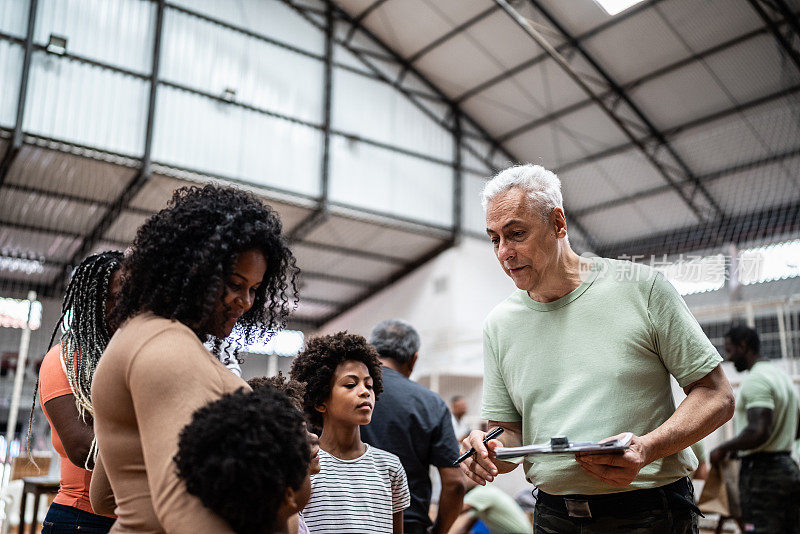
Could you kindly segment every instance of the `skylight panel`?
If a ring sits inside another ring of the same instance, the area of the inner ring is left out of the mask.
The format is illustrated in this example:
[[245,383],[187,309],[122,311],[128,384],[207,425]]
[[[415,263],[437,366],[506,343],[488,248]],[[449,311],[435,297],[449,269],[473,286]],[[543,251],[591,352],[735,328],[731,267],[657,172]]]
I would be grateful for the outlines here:
[[726,275],[725,257],[721,254],[682,260],[670,264],[654,265],[676,289],[682,295],[686,295],[719,290],[724,286]]
[[644,0],[594,0],[611,16],[613,16],[643,1]]
[[739,264],[737,270],[738,281],[743,285],[749,285],[800,276],[800,239],[756,248],[741,250],[739,257]]

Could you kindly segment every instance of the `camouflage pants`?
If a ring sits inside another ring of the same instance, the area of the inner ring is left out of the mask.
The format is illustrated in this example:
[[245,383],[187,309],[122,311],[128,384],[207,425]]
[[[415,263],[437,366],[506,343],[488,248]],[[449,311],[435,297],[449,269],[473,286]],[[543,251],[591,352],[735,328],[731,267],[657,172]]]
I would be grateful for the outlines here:
[[778,455],[760,454],[742,457],[739,484],[742,517],[745,533],[766,534],[780,533],[793,534],[800,534],[800,469],[788,453]]
[[534,514],[534,534],[605,534],[614,533],[637,534],[698,534],[697,513],[684,503],[694,502],[692,485],[687,481],[686,485],[681,488],[679,496],[663,491],[663,505],[650,510],[631,512],[621,505],[618,514],[584,519],[570,517],[564,510],[558,510],[537,502]]

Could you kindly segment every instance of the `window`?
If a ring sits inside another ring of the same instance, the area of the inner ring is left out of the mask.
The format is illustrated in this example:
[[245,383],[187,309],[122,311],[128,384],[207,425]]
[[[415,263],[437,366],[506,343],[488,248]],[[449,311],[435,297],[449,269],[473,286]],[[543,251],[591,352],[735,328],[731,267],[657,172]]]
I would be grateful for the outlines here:
[[30,330],[36,330],[41,326],[42,306],[39,301],[33,301],[33,303],[27,300],[0,297],[0,326],[11,328],[23,328],[27,320]]
[[674,263],[663,265],[654,265],[677,290],[682,295],[686,295],[717,290],[724,286],[726,275],[725,257],[721,254],[696,258],[682,259]]
[[767,282],[800,276],[800,239],[756,248],[742,250],[739,255],[739,263],[736,269],[736,274],[740,283],[746,285]]

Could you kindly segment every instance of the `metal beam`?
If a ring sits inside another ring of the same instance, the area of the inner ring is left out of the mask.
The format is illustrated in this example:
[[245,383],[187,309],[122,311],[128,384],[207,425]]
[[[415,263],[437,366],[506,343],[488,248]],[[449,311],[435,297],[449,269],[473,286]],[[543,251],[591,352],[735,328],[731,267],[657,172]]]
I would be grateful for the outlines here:
[[[754,38],[765,34],[768,30],[764,28],[760,28],[713,46],[655,70],[623,85],[621,89],[628,91],[653,80],[659,78],[697,61],[701,61],[707,57],[726,50]],[[501,135],[497,140],[503,143],[521,134],[553,121],[594,104],[593,98],[588,98],[562,108],[542,117],[533,120]],[[613,96],[613,91],[607,91],[599,96],[605,100]]]
[[[353,19],[357,23],[350,27],[343,41],[349,45],[355,33],[363,21],[371,14],[383,5],[387,0],[376,0],[366,8]],[[297,9],[299,6],[289,6]]]
[[458,240],[462,234],[463,228],[463,189],[464,179],[462,167],[462,128],[460,111],[454,105],[452,114],[453,116],[453,148],[454,154],[453,177],[453,239]]
[[702,225],[692,225],[658,234],[609,245],[598,251],[601,256],[615,258],[636,256],[643,257],[658,256],[717,248],[733,243],[738,243],[755,240],[765,240],[771,236],[783,234],[796,233],[800,231],[800,202],[794,202],[759,211],[726,218],[722,220],[709,222]]
[[27,99],[28,85],[33,48],[33,37],[35,29],[38,0],[29,0],[28,20],[25,40],[23,45],[24,49],[23,61],[17,103],[15,124],[11,141],[0,163],[0,187],[5,182],[11,167],[21,149],[23,140],[23,129],[24,111]]
[[370,290],[356,298],[344,304],[335,312],[322,319],[319,323],[324,324],[353,308],[411,273],[428,262],[434,259],[455,245],[455,241],[447,241],[396,273],[388,277],[382,282]]
[[[149,179],[151,174],[151,163],[152,143],[155,120],[155,108],[158,84],[165,4],[165,0],[158,0],[156,4],[156,23],[152,53],[152,66],[149,78],[149,92],[147,120],[144,136],[144,149],[142,157],[140,170],[133,179],[118,196],[104,215],[84,240],[69,262],[70,265],[77,265],[103,236]],[[64,284],[68,273],[65,272],[63,278],[55,280],[54,284]]]
[[[34,232],[53,236],[64,237],[72,239],[80,240],[85,238],[85,234],[78,232],[72,232],[57,228],[38,225],[34,225],[17,222],[0,220],[0,227],[4,227],[15,230]],[[130,243],[123,242],[110,239],[101,239],[104,241],[124,249],[130,245]],[[75,265],[75,263],[68,262],[63,264],[66,267],[71,265]]]
[[300,278],[306,278],[323,281],[362,287],[371,288],[375,285],[365,280],[346,277],[313,271],[303,269],[300,273]]
[[431,52],[443,44],[493,13],[498,10],[498,5],[491,5],[486,9],[453,28],[420,49],[405,60],[410,64],[413,64],[427,54]]
[[392,256],[363,250],[316,242],[300,240],[294,241],[298,245],[343,255],[359,257],[364,259],[397,265],[407,265],[406,260]]
[[[665,138],[670,139],[681,133],[753,108],[773,101],[778,99],[800,93],[800,84],[792,86],[729,108],[700,117],[663,131]],[[556,172],[563,173],[578,167],[619,154],[634,148],[632,143],[626,142],[572,161],[559,167]],[[653,137],[646,137],[641,140],[647,144],[653,141]]]
[[[705,184],[735,173],[754,169],[791,158],[800,156],[800,148],[795,148],[785,152],[730,166],[722,169],[698,176],[699,180]],[[663,185],[607,201],[592,205],[577,211],[576,215],[583,217],[605,210],[670,191],[671,187],[667,185]],[[689,185],[688,181],[681,185]]]
[[332,4],[325,4],[325,47],[323,81],[323,101],[322,120],[323,142],[320,166],[320,196],[317,208],[295,227],[287,237],[290,242],[304,237],[325,221],[329,215],[329,204],[330,151],[333,72],[334,21]]
[[[789,59],[795,66],[796,70],[800,72],[800,50],[795,45],[800,35],[800,24],[797,20],[797,15],[790,10],[783,0],[748,0],[752,8],[762,19],[766,23],[778,44],[785,53]],[[786,30],[786,34],[782,33],[779,23],[775,16],[785,18],[788,23]]]
[[[550,57],[547,53],[543,53],[524,61],[496,76],[478,84],[456,97],[454,101],[459,104],[481,92],[517,74],[542,62]],[[611,18],[605,22],[575,37],[575,42],[580,43],[606,30],[611,28],[664,0],[651,0],[642,3],[620,15]],[[574,44],[567,41],[555,47],[559,53],[568,52]]]
[[319,60],[323,60],[322,56],[277,39],[268,36],[251,30],[246,28],[240,27],[223,20],[185,7],[171,2],[166,2],[165,7],[171,10],[194,17],[217,26],[245,35],[249,37],[301,55]]
[[[702,185],[686,164],[668,143],[664,136],[632,101],[627,94],[583,47],[538,0],[528,0],[530,4],[544,16],[564,37],[567,41],[573,43],[573,48],[592,66],[615,96],[617,102],[624,103],[635,115],[639,122],[633,122],[619,114],[615,105],[611,105],[605,100],[589,84],[596,83],[594,78],[588,79],[574,70],[566,59],[521,15],[504,0],[494,0],[531,38],[549,54],[564,71],[598,106],[611,121],[615,123],[632,144],[641,152],[667,183],[671,185],[683,201],[701,222],[711,218],[703,207],[695,202],[694,195],[699,191],[712,211],[712,216],[723,217],[724,213],[715,200]],[[648,133],[658,141],[654,146],[648,146],[640,140],[640,134],[633,129]],[[687,193],[676,184],[686,179],[692,180],[694,191]],[[670,162],[662,160],[667,155]]]
[[[357,26],[359,30],[393,57],[399,66],[405,71],[412,73],[445,102],[453,109],[453,105],[459,110],[463,120],[468,121],[483,141],[491,146],[491,154],[498,152],[502,154],[510,161],[520,161],[499,143],[476,121],[425,76],[401,57],[368,29],[355,22],[354,18],[338,7],[335,8],[341,19],[352,25]],[[390,80],[365,57],[358,54],[345,40],[335,40],[336,43],[346,48],[358,58],[361,62],[402,94],[421,111],[442,127],[452,132],[452,125],[448,124],[418,101],[416,97],[398,82]],[[484,163],[488,169],[495,169],[490,157],[481,154],[468,144],[461,145],[469,152]],[[573,223],[586,237],[588,243],[594,248],[596,242],[589,231],[584,227],[579,220],[575,219]],[[313,25],[321,29],[318,23],[305,15],[298,9],[293,0],[282,0],[286,4],[299,12]],[[325,0],[331,4],[332,0]]]
[[[106,208],[112,207],[112,202],[90,198],[63,192],[49,190],[27,185],[11,183],[5,183],[1,189],[8,190],[62,200]],[[147,210],[130,206],[128,206],[125,211],[136,215],[149,216],[153,215],[156,211]]]

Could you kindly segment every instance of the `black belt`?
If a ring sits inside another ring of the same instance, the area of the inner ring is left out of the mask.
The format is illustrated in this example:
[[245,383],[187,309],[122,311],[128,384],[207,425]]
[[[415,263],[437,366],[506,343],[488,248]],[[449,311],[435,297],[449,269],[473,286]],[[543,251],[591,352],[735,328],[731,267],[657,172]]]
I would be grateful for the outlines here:
[[699,510],[686,494],[691,495],[691,491],[686,486],[691,484],[688,478],[683,478],[670,484],[656,488],[635,490],[619,493],[595,495],[584,495],[580,494],[566,495],[552,495],[538,490],[537,501],[547,507],[576,518],[593,518],[607,516],[622,516],[646,511],[667,509],[675,506],[692,509],[699,514]]
[[740,460],[744,463],[745,462],[754,462],[774,460],[774,459],[791,455],[790,451],[763,451],[749,454],[744,456],[740,456]]

